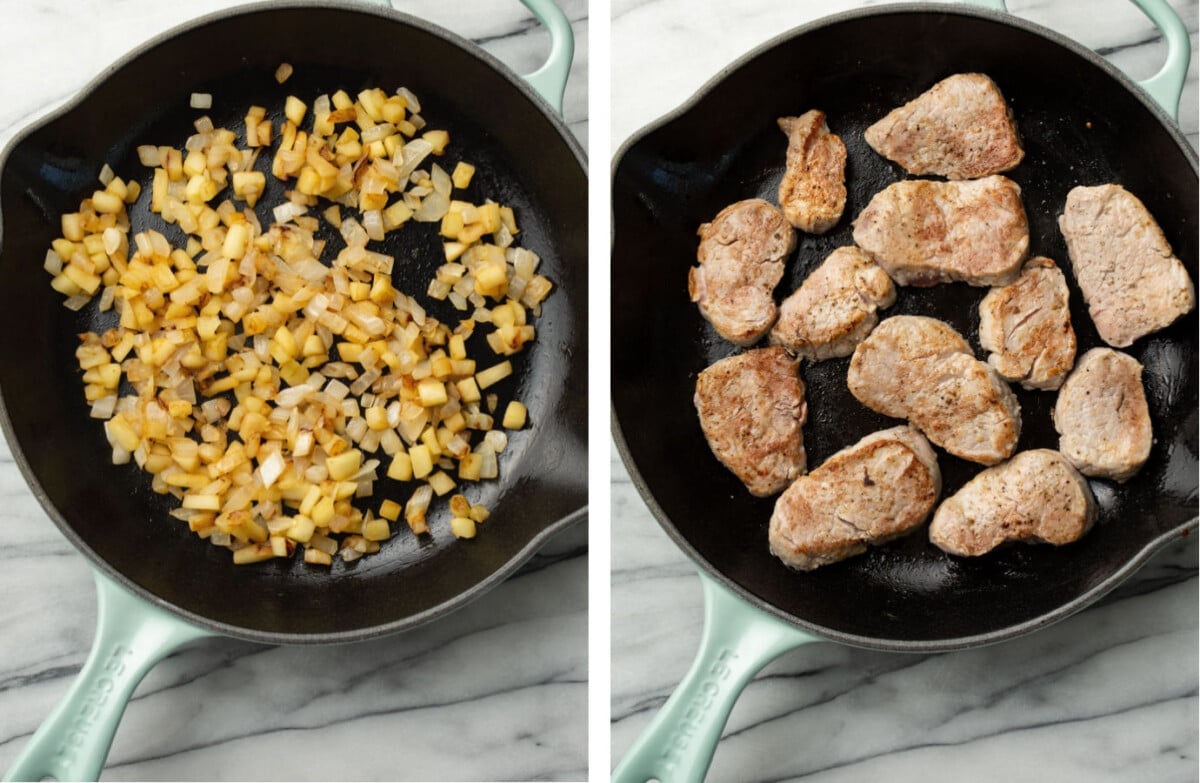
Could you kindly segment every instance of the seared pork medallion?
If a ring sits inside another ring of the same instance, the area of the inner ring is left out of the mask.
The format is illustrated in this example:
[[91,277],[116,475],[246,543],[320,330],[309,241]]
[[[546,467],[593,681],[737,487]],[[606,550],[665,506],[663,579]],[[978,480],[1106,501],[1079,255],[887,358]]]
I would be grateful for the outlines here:
[[979,340],[982,347],[991,353],[987,361],[1007,380],[1018,382],[1027,389],[1053,390],[1059,388],[1073,365],[1076,351],[1076,338],[1071,323],[1069,307],[1069,293],[1064,275],[1050,258],[1034,257],[1026,263],[1019,278],[1009,285],[991,289],[979,304]]
[[1193,283],[1181,261],[1174,255],[1160,227],[1140,200],[1119,185],[1108,184],[1092,187],[1075,187],[1068,195],[1059,226],[1066,241],[1074,275],[1101,338],[1112,347],[1127,347],[1141,337],[1164,328],[1196,306]]
[[1106,348],[1095,348],[1084,354],[1060,390],[1053,414],[1055,427],[1060,435],[1060,450],[1082,474],[1123,482],[1138,472],[1149,457],[1153,436],[1148,405],[1142,381],[1143,366],[1128,354]]
[[972,179],[1008,171],[1019,164],[1024,155],[1011,113],[998,87],[988,76],[978,73],[964,73],[948,77],[908,103],[894,110],[866,130],[864,136],[869,145],[880,154],[916,175],[940,175],[952,180]]
[[855,444],[836,453],[810,473],[797,479],[778,499],[769,525],[769,544],[772,553],[793,569],[810,570],[862,553],[868,546],[883,543],[908,533],[921,524],[933,509],[941,490],[941,477],[935,454],[924,437],[912,427],[902,426],[870,434]]
[[975,358],[966,342],[950,325],[930,317],[901,315],[885,319],[854,351],[847,377],[848,390],[864,405],[887,416],[907,419],[933,442],[954,456],[991,466],[1010,456],[1015,449],[1021,428],[1020,407],[1010,388],[991,366]]
[[800,288],[784,300],[780,308],[779,317],[770,334],[772,343],[783,345],[813,361],[850,355],[860,341],[866,337],[878,322],[877,310],[892,306],[897,294],[890,278],[868,255],[855,246],[837,248],[804,281]]
[[846,148],[840,137],[830,131],[823,111],[811,110],[798,117],[783,117],[778,120],[779,127],[789,137],[785,172],[778,191],[778,197],[784,213],[793,226],[808,233],[819,234],[826,232],[836,224],[842,215],[847,195],[845,183]]
[[1022,452],[1000,465],[984,470],[938,507],[929,528],[930,541],[947,553],[963,556],[984,555],[1008,540],[1061,545],[1076,541],[1090,529],[1096,518],[1096,504],[1088,483],[1058,451],[1039,449]]
[[720,360],[701,372],[697,379],[694,402],[703,432],[715,456],[746,485],[747,489],[756,496],[768,496],[781,491],[806,469],[805,454],[801,429],[807,415],[803,384],[799,376],[799,361],[780,346],[752,350]]
[[784,258],[795,248],[796,234],[779,209],[762,199],[748,199],[726,207],[709,223],[701,225],[699,231],[698,266],[689,269],[688,288],[691,300],[697,303],[702,314],[722,337],[740,346],[750,346],[770,329],[777,316],[777,308],[772,293],[784,273]]
[[876,194],[854,222],[853,241],[872,255],[898,285],[927,286],[958,280],[976,286],[1004,285],[1014,280],[1030,246],[1028,224],[1017,184],[1004,176],[991,176],[983,179],[961,182],[910,180],[895,183]]

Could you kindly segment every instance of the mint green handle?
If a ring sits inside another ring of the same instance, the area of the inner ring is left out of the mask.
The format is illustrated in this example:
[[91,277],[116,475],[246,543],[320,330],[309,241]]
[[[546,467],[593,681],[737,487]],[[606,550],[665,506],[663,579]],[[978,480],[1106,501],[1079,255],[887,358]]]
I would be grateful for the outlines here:
[[703,780],[728,717],[739,695],[758,671],[781,654],[818,638],[781,621],[750,605],[701,572],[705,601],[705,623],[699,651],[687,675],[613,772],[612,783],[645,783],[652,780],[668,783]]
[[563,99],[574,52],[574,37],[568,18],[553,0],[521,0],[548,29],[551,40],[551,50],[547,60],[538,70],[523,77],[561,116],[563,112]]
[[36,732],[6,774],[4,780],[39,781],[49,778],[61,781],[98,780],[122,714],[136,687],[150,668],[178,648],[192,641],[213,634],[188,623],[134,596],[96,571],[95,576],[98,595],[97,633],[89,656],[68,693]]
[[[1167,0],[1130,0],[1148,16],[1164,35],[1168,48],[1166,60],[1159,72],[1148,79],[1137,82],[1171,117],[1178,121],[1179,104],[1185,85],[1191,54],[1190,40],[1184,23]],[[967,4],[1007,13],[1006,0],[962,0]]]
[[[553,0],[520,0],[550,32],[551,50],[547,60],[539,69],[522,77],[560,116],[563,112],[563,100],[574,52],[574,38],[569,19]],[[390,0],[364,0],[372,4],[392,8]]]
[[1178,121],[1179,105],[1184,88],[1191,55],[1190,41],[1187,30],[1183,22],[1167,0],[1132,0],[1136,5],[1147,15],[1162,32],[1167,42],[1167,56],[1164,64],[1157,74],[1138,83],[1170,116]]

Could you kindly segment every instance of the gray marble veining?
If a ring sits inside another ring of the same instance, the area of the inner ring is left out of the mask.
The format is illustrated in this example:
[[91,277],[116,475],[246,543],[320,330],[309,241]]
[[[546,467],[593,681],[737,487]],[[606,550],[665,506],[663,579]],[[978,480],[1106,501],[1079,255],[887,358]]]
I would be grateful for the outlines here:
[[[206,640],[176,654],[151,671],[129,705],[102,777],[108,780],[425,780],[584,779],[587,774],[587,531],[581,524],[556,537],[513,578],[460,611],[401,635],[353,645],[311,648],[273,648],[226,639]],[[94,586],[84,560],[60,535],[26,487],[5,444],[0,444],[0,524],[7,545],[0,548],[0,771],[5,769],[64,692],[88,653],[95,621]],[[185,4],[132,0],[28,3],[0,0],[0,146],[31,120],[63,102],[138,43],[193,18],[237,4],[229,0],[197,0]],[[394,0],[395,8],[429,20],[478,43],[519,74],[536,70],[549,50],[548,37],[518,1],[452,4],[431,0]],[[584,0],[563,0],[576,37],[576,54],[566,95],[565,117],[574,135],[587,145],[588,5]]]
[[[944,655],[899,655],[816,642],[781,656],[753,680],[734,709],[714,759],[708,781],[773,781],[933,783],[968,781],[1097,781],[1108,783],[1197,780],[1198,552],[1194,534],[1167,548],[1097,606],[1041,632],[995,646]],[[686,672],[696,651],[703,615],[701,588],[692,565],[663,532],[639,496],[614,448],[612,459],[612,764],[616,764]],[[878,3],[853,0],[801,3],[746,0],[735,4],[706,0],[613,0],[613,151],[635,131],[682,104],[731,61],[780,33],[828,14]],[[1126,0],[1009,0],[1012,13],[1061,32],[1093,48],[1136,79],[1154,74],[1166,49],[1149,20]],[[1197,145],[1197,64],[1194,56],[1180,110],[1180,128]],[[1197,42],[1197,2],[1174,0],[1173,5],[1185,21],[1194,50]]]

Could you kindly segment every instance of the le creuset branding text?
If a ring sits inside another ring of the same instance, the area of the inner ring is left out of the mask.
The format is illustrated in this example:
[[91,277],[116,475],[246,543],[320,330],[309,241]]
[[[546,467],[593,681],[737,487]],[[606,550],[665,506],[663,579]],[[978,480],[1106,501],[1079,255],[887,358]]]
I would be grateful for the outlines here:
[[73,762],[75,754],[88,735],[89,728],[95,721],[116,686],[117,680],[125,671],[125,661],[133,651],[123,645],[115,645],[110,653],[101,664],[104,674],[97,678],[93,687],[87,694],[78,714],[72,722],[71,727],[55,754],[53,764],[60,769],[65,768]]
[[715,660],[709,668],[707,675],[698,687],[696,693],[678,726],[671,736],[662,754],[666,770],[674,769],[694,737],[697,730],[704,722],[705,715],[712,706],[720,691],[722,682],[728,679],[732,672],[727,663],[737,656],[732,650],[725,648],[720,650]]

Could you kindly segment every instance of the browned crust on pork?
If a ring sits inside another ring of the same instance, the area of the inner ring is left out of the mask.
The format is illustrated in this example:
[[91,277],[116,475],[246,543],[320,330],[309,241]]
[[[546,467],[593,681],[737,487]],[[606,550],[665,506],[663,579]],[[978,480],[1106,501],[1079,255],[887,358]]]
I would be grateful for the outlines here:
[[1077,541],[1092,527],[1097,513],[1095,501],[1089,485],[1061,453],[1051,450],[1039,449],[1022,452],[1000,465],[984,470],[938,507],[929,528],[930,541],[948,553],[963,556],[982,556],[1006,541],[1045,543],[1059,546]]
[[896,297],[896,291],[888,275],[864,252],[856,247],[848,246],[835,249],[780,306],[779,316],[770,334],[771,342],[783,345],[813,361],[850,355],[857,344],[868,335],[878,322],[878,310],[892,306]]
[[1015,279],[1029,248],[1029,224],[1020,197],[1020,186],[1004,176],[992,176],[964,182],[941,182],[925,180],[908,180],[895,183],[876,194],[854,222],[854,241],[876,259],[898,285],[928,286],[957,280],[978,286],[1004,285]]
[[1060,390],[1053,413],[1055,427],[1060,435],[1060,451],[1082,474],[1124,482],[1137,473],[1148,459],[1153,441],[1152,424],[1142,379],[1143,367],[1137,360],[1125,353],[1106,348],[1095,348],[1084,354]]
[[916,175],[940,175],[952,180],[973,179],[1010,170],[1020,163],[1024,155],[1012,113],[998,87],[990,77],[980,73],[955,74],[942,80],[913,100],[895,109],[865,131],[864,136],[869,145],[880,154]]
[[995,464],[1012,455],[1020,435],[1021,423],[1019,403],[1005,381],[989,365],[976,359],[965,341],[951,326],[931,317],[899,315],[883,320],[853,353],[847,377],[848,390],[864,405],[884,415],[907,419],[935,444],[957,457],[987,465]]
[[778,126],[789,138],[786,160],[786,169],[778,190],[779,201],[788,220],[798,229],[815,234],[825,233],[838,222],[844,209],[847,193],[845,184],[846,148],[840,137],[830,132],[824,112],[814,109],[796,117],[783,117],[778,119]]
[[744,483],[749,491],[756,496],[769,496],[782,490],[806,469],[802,430],[807,415],[803,383],[799,375],[799,361],[780,346],[755,349],[720,360],[701,372],[697,379],[694,401],[704,434],[715,456]]
[[1164,328],[1195,307],[1196,301],[1193,282],[1181,261],[1175,256],[1160,227],[1140,200],[1119,185],[1107,184],[1093,187],[1075,187],[1068,195],[1059,226],[1066,241],[1074,275],[1101,338],[1112,347],[1126,347],[1142,337]]
[[750,199],[734,203],[724,209],[709,223],[702,224],[699,229],[698,266],[689,269],[688,288],[690,299],[697,303],[702,314],[722,337],[740,346],[751,345],[770,329],[777,316],[777,309],[772,293],[784,273],[784,260],[795,246],[797,236],[778,208],[761,199]]
[[777,501],[768,527],[771,552],[792,568],[810,570],[861,553],[869,546],[883,543],[912,531],[926,519],[941,492],[941,477],[935,455],[925,438],[911,427],[903,426],[874,433],[829,458],[811,473],[796,480]]
[[991,352],[988,361],[1004,379],[1018,382],[1027,389],[1053,390],[1059,388],[1073,366],[1076,352],[1076,337],[1070,320],[1069,292],[1064,275],[1050,258],[1036,257],[1027,261],[1019,278],[1007,286],[993,288],[984,297],[979,306],[980,321],[979,338],[982,348]]

